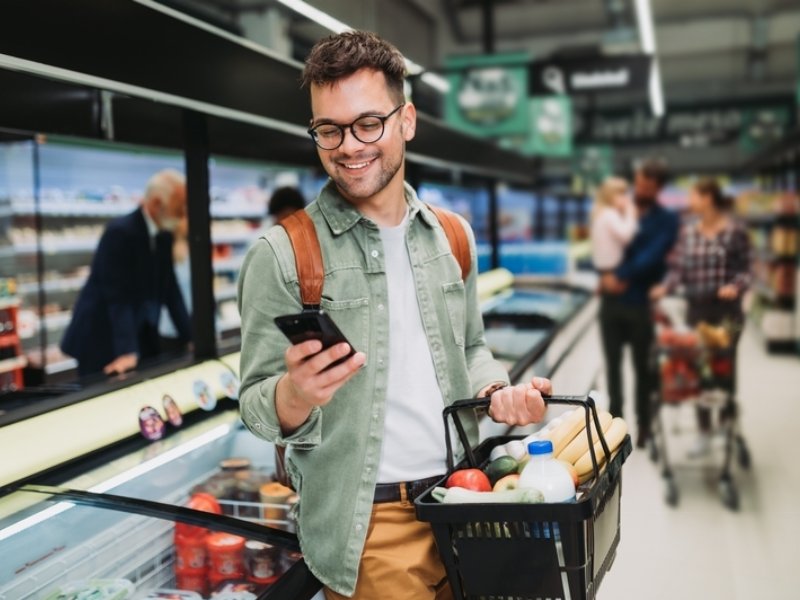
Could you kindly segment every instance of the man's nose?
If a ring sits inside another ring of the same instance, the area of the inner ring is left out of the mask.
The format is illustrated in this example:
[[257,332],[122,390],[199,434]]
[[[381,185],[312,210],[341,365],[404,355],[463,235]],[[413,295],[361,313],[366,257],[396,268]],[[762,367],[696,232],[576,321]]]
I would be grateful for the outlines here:
[[343,128],[343,141],[339,148],[340,151],[347,153],[353,152],[362,148],[365,144],[356,138],[351,128]]

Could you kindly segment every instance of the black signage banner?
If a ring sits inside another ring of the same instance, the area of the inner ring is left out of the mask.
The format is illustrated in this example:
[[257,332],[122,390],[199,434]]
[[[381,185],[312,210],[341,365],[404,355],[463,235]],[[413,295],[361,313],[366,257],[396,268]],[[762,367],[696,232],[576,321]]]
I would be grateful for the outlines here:
[[733,105],[716,105],[677,107],[670,107],[665,116],[661,119],[654,117],[649,109],[642,107],[626,111],[595,113],[591,119],[586,119],[587,115],[576,115],[576,140],[580,143],[609,144],[617,145],[668,142],[680,142],[705,146],[731,143],[738,140],[755,114],[766,122],[775,123],[783,127],[788,126],[790,120],[791,98],[787,96],[786,100],[764,100]]
[[624,91],[647,91],[651,65],[651,58],[646,55],[622,55],[620,56],[604,56],[560,58],[532,62],[529,66],[529,95],[538,95],[565,94],[573,96],[577,95]]

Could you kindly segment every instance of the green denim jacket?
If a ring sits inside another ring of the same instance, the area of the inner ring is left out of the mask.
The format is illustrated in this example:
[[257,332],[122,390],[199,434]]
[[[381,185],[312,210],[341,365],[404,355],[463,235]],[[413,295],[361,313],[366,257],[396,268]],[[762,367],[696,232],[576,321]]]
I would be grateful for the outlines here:
[[[248,252],[240,274],[238,294],[242,333],[240,410],[245,426],[259,438],[288,447],[286,468],[300,497],[297,509],[299,539],[309,568],[325,584],[341,594],[352,595],[370,518],[383,432],[384,410],[388,370],[388,301],[382,242],[377,226],[343,199],[330,181],[307,210],[316,227],[326,267],[322,304],[354,347],[368,356],[366,366],[340,389],[328,405],[313,410],[307,422],[289,436],[282,436],[275,410],[275,385],[285,371],[284,355],[288,342],[272,321],[276,316],[302,311],[293,250],[283,227],[272,227]],[[465,282],[445,235],[435,216],[418,198],[409,184],[404,189],[410,209],[407,242],[423,321],[445,403],[472,397],[491,382],[508,381],[507,371],[492,356],[486,345],[476,289],[477,260],[474,239],[468,226],[473,267]],[[472,412],[465,421],[473,443],[478,442],[477,420]],[[409,445],[414,444],[414,432],[409,431]]]

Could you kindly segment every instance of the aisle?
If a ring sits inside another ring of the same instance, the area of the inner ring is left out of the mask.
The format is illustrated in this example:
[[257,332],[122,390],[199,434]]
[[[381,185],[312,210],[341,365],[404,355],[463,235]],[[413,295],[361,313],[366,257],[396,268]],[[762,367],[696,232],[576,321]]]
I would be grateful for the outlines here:
[[[800,487],[800,465],[793,444],[800,442],[797,432],[800,421],[800,358],[767,355],[757,333],[750,328],[744,332],[740,348],[740,390],[743,432],[752,452],[753,466],[750,472],[734,471],[741,495],[741,508],[736,514],[722,506],[716,491],[716,469],[699,460],[693,469],[681,469],[676,473],[681,495],[677,508],[669,508],[664,502],[662,480],[645,452],[635,451],[626,464],[623,478],[622,539],[616,560],[599,593],[599,600],[751,600],[755,598],[778,600],[797,598],[800,576],[797,572],[796,542],[800,537],[800,522],[796,509]],[[693,423],[691,412],[672,412],[673,421]],[[674,462],[686,465],[685,451],[675,443]],[[625,413],[629,421],[634,421],[631,396],[628,392]],[[625,382],[631,382],[629,368]]]

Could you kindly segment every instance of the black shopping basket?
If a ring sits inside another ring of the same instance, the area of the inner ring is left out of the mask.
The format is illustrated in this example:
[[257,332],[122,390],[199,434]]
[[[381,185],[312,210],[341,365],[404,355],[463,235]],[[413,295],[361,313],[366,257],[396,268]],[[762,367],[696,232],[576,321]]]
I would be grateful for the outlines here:
[[[629,435],[602,469],[598,468],[589,422],[594,419],[606,459],[610,453],[602,433],[593,399],[585,397],[549,397],[547,403],[583,406],[586,411],[586,426],[595,477],[578,488],[575,502],[534,504],[441,504],[432,497],[433,486],[415,500],[417,520],[430,522],[455,598],[467,600],[530,600],[549,599],[574,600],[593,599],[604,576],[612,564],[620,538],[621,467],[632,449]],[[456,402],[444,410],[448,468],[448,475],[457,468],[480,467],[486,465],[492,448],[523,436],[492,437],[471,450],[457,410],[488,407],[490,400],[483,398]],[[465,460],[454,467],[448,415],[453,417],[455,427],[465,451]]]

